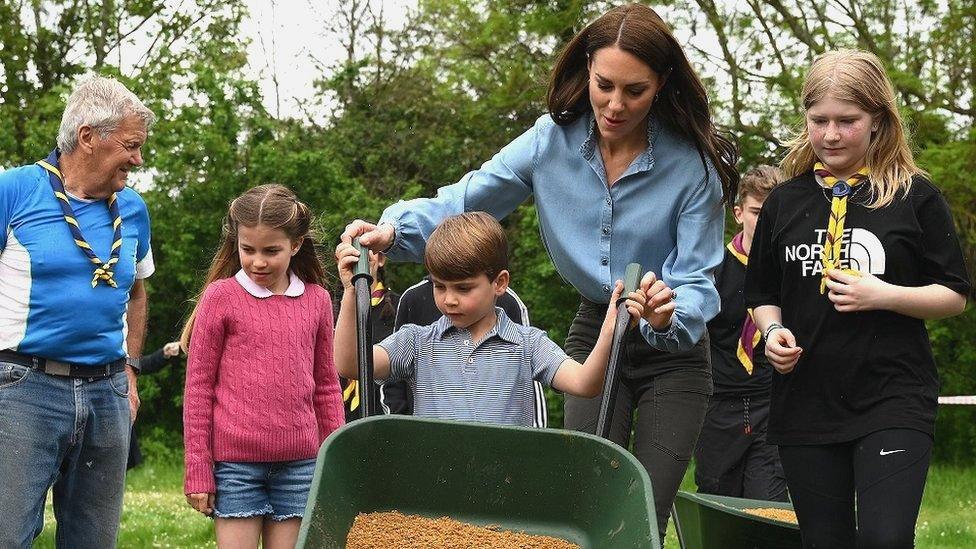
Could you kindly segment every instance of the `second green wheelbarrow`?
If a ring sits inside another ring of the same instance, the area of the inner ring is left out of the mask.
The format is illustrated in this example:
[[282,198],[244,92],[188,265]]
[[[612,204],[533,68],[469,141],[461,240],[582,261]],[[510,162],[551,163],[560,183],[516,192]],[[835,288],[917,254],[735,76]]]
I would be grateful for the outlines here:
[[675,503],[675,521],[678,526],[683,549],[792,549],[801,547],[800,532],[797,524],[751,513],[745,510],[763,509],[792,510],[790,503],[738,498],[682,491],[678,493]]

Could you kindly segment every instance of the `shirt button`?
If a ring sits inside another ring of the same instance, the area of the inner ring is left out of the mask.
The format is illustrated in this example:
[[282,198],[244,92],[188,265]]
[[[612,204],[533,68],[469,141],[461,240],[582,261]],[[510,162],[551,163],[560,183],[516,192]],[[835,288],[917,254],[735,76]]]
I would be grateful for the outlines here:
[[605,257],[601,259],[601,265],[605,266],[608,265],[609,261],[607,257],[606,259]]
[[606,226],[604,228],[603,226],[603,231],[602,231],[604,235],[609,235],[610,231],[610,227]]
[[610,293],[610,291],[611,289],[609,285],[605,284],[603,286],[604,293]]
[[470,345],[470,340],[464,340],[464,346],[466,346]]
[[612,205],[612,199],[609,197],[607,197],[606,200],[606,204],[608,205]]
[[474,360],[473,357],[471,358],[469,358],[468,361],[469,364],[473,364]]

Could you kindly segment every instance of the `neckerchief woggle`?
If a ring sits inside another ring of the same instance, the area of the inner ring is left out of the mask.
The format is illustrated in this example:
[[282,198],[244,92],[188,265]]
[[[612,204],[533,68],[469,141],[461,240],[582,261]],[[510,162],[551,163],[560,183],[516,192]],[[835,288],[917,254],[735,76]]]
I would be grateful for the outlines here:
[[122,241],[121,228],[122,220],[118,206],[117,193],[112,193],[106,200],[113,224],[113,242],[111,247],[109,260],[104,262],[97,256],[82,234],[65,190],[59,164],[59,149],[54,149],[45,160],[35,162],[49,173],[49,182],[61,208],[63,215],[75,243],[85,254],[95,266],[91,286],[95,288],[100,280],[114,288],[118,286],[113,278],[114,274],[113,267],[118,262]]
[[[827,271],[839,268],[840,262],[840,252],[842,247],[844,227],[847,213],[848,197],[857,185],[869,179],[870,170],[865,166],[845,180],[840,180],[828,171],[823,163],[817,162],[814,166],[814,173],[822,179],[825,186],[832,191],[831,207],[826,236],[821,257],[821,263],[823,271],[820,287],[820,294],[826,293]],[[857,270],[847,268],[841,271],[857,276],[861,276]]]
[[[752,309],[748,308],[737,344],[736,355],[745,370],[752,376],[754,369],[754,351],[763,336],[756,325]],[[727,250],[744,266],[748,266],[748,256],[742,244],[743,238],[743,232],[739,231],[727,245]]]

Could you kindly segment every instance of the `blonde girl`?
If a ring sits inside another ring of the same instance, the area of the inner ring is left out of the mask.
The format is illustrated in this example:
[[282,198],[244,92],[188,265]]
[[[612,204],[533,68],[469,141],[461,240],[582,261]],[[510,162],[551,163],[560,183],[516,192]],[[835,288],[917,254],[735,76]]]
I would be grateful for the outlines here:
[[944,197],[915,164],[896,105],[893,88],[878,57],[861,51],[832,51],[815,59],[801,92],[806,121],[781,165],[789,180],[771,193],[760,214],[746,278],[746,299],[766,340],[766,355],[779,374],[774,376],[768,441],[778,445],[805,547],[911,547],[931,451],[939,382],[924,321],[961,313],[971,288],[950,213]]
[[327,436],[344,423],[340,390],[332,356],[333,324],[330,295],[324,288],[325,276],[310,231],[313,214],[290,190],[280,185],[264,185],[253,188],[231,202],[223,227],[223,241],[211,265],[202,295],[184,330],[182,340],[189,350],[184,401],[185,492],[189,505],[214,519],[218,547],[257,547],[260,540],[265,548],[294,547],[310,486],[317,450]]

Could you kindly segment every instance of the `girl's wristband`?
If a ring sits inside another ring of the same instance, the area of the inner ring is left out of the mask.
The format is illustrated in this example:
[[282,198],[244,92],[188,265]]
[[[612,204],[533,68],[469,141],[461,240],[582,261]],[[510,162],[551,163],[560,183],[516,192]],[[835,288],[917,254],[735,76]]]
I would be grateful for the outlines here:
[[769,340],[769,334],[773,331],[777,329],[781,329],[786,328],[782,324],[778,323],[771,323],[765,330],[763,340]]

